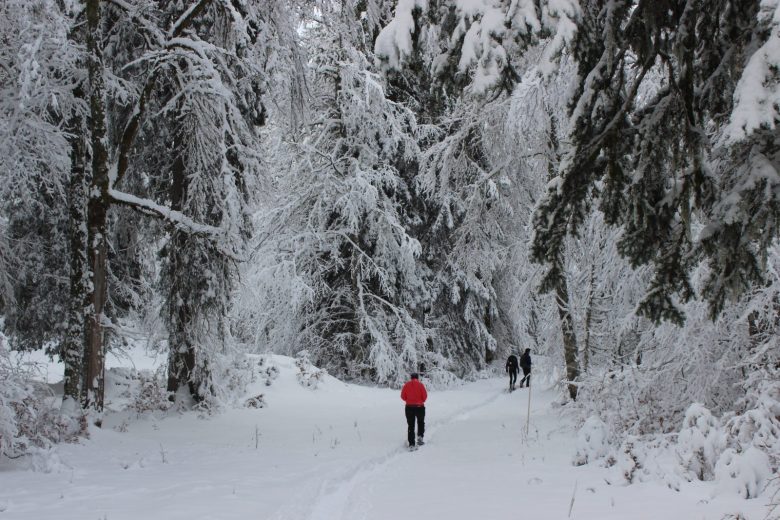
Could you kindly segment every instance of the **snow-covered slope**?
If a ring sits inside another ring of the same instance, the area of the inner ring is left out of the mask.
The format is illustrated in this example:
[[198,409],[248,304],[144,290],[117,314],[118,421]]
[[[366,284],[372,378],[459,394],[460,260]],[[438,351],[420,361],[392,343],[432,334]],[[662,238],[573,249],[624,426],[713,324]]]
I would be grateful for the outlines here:
[[54,453],[39,457],[38,472],[19,462],[0,466],[0,520],[85,519],[131,520],[262,519],[369,519],[373,520],[411,518],[448,519],[575,518],[586,519],[721,518],[727,514],[742,514],[744,518],[764,518],[766,500],[743,500],[734,495],[714,497],[716,486],[705,483],[690,484],[658,475],[628,487],[615,475],[621,464],[606,469],[595,464],[573,467],[576,433],[553,404],[555,393],[533,388],[529,436],[525,434],[528,389],[506,394],[504,379],[487,379],[445,391],[431,391],[427,408],[428,444],[412,454],[404,448],[405,424],[402,405],[397,391],[348,385],[326,375],[315,390],[300,385],[294,359],[274,355],[263,367],[277,366],[279,375],[266,387],[267,378],[259,377],[246,396],[262,395],[266,407],[229,410],[214,416],[201,417],[195,412],[170,412],[166,415],[118,413],[108,414],[103,429],[92,429],[90,438],[78,444],[60,445]]

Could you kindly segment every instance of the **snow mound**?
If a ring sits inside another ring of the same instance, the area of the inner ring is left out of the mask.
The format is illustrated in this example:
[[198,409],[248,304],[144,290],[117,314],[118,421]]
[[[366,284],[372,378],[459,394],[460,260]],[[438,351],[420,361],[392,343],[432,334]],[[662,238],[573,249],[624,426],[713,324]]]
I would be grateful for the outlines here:
[[755,498],[761,494],[772,475],[769,458],[767,454],[759,449],[752,446],[741,454],[732,448],[725,449],[715,466],[715,475],[718,482],[718,492],[735,493],[746,499]]
[[678,436],[678,442],[677,453],[684,476],[690,480],[694,479],[703,480],[713,480],[716,462],[726,446],[726,437],[717,420],[702,403],[694,403],[687,409],[683,423],[683,427]]
[[578,435],[576,443],[576,451],[574,457],[573,464],[577,466],[584,465],[607,456],[608,450],[608,430],[606,424],[599,418],[595,416],[590,416],[580,429]]

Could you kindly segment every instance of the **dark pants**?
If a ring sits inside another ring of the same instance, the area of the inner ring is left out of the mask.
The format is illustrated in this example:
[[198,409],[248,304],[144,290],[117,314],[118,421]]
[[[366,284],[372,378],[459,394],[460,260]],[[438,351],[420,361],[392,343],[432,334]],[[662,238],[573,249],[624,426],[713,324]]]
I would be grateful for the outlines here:
[[518,376],[517,370],[509,369],[510,384],[510,388],[514,388],[514,386],[517,380],[517,374]]
[[424,421],[425,417],[425,406],[406,406],[405,411],[408,427],[408,441],[410,446],[415,446],[415,419],[417,423],[417,436],[421,439],[423,438],[425,430],[425,425]]
[[522,367],[523,372],[524,376],[521,381],[520,383],[520,387],[523,387],[523,384],[527,382],[526,386],[530,387],[530,383],[531,371],[530,367],[528,368]]

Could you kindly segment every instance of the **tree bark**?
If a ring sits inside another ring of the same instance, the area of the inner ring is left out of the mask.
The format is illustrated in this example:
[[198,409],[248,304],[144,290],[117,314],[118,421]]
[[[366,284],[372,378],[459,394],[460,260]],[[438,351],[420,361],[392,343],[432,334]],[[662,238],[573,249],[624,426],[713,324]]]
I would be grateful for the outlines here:
[[573,383],[578,379],[580,372],[578,358],[578,353],[577,344],[573,320],[569,310],[569,304],[568,285],[565,276],[561,275],[556,284],[556,296],[558,311],[561,323],[561,328],[564,346],[564,355],[566,366],[569,394],[572,399],[576,401],[577,393],[577,386]]
[[[554,267],[558,274],[555,280],[556,301],[561,324],[569,394],[572,400],[576,400],[577,394],[577,387],[575,383],[580,374],[577,344],[573,320],[570,311],[570,304],[568,286],[563,265],[558,264]],[[559,143],[557,132],[557,120],[549,109],[548,114],[550,125],[548,137],[550,150],[547,163],[548,171],[548,180],[555,178],[557,171],[557,167],[560,162]]]
[[[85,309],[88,305],[87,260],[88,239],[86,206],[87,188],[86,154],[82,118],[76,115],[69,123],[69,130],[71,134],[71,176],[69,186],[69,227],[70,249],[70,305],[66,332],[60,355],[64,365],[64,391],[63,408],[79,402],[83,383],[83,363],[85,340]],[[76,93],[77,98],[84,96],[80,89]]]
[[86,10],[87,32],[86,36],[92,158],[92,174],[88,197],[87,213],[88,235],[88,307],[86,319],[86,342],[84,354],[84,383],[82,391],[82,406],[99,412],[103,410],[104,387],[104,352],[103,316],[107,295],[107,231],[106,220],[108,207],[110,203],[106,122],[104,68],[102,48],[102,32],[100,10],[100,0],[86,0]]
[[589,290],[587,300],[585,315],[583,349],[583,371],[587,372],[589,363],[590,353],[590,344],[591,328],[593,316],[593,307],[595,299],[594,281],[595,279],[595,265],[591,265],[588,286]]
[[[181,273],[186,270],[186,261],[182,256],[186,248],[187,234],[177,229],[173,229],[168,251],[171,289],[168,306],[169,318],[169,350],[167,390],[175,394],[179,388],[187,385],[190,393],[196,401],[202,400],[199,390],[199,385],[193,380],[196,361],[195,348],[187,333],[192,317],[189,299],[186,294],[182,294],[178,278],[187,275]],[[184,161],[181,155],[182,148],[178,136],[174,151],[177,155],[172,166],[172,181],[170,189],[171,208],[176,211],[182,211],[187,191],[187,180]]]

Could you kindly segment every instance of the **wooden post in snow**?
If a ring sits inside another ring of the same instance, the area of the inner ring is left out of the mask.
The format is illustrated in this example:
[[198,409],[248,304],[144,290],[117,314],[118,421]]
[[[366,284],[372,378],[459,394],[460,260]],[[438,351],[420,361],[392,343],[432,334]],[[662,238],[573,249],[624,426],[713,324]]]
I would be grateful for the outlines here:
[[528,438],[530,421],[531,399],[531,389],[530,384],[527,386],[528,390],[528,403],[527,412],[526,427],[526,431],[525,433],[526,439]]

